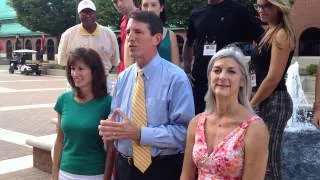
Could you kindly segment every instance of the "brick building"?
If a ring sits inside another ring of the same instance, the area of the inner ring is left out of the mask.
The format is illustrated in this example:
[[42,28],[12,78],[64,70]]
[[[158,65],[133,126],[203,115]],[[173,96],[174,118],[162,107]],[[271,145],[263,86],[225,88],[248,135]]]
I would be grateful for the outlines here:
[[[0,3],[0,44],[2,50],[0,50],[0,59],[7,59],[12,57],[12,51],[19,49],[29,49],[36,50],[40,52],[41,42],[41,38],[43,33],[38,31],[34,32],[21,25],[17,21],[16,13],[13,8],[7,5],[7,0],[1,0]],[[48,35],[43,35],[46,37],[43,39],[45,47],[46,47],[44,53],[38,53],[37,53],[27,59],[33,59],[54,60],[55,55],[57,52],[57,43],[56,38]]]
[[294,26],[295,34],[296,32],[297,44],[295,54],[302,56],[320,56],[320,12],[319,14],[320,6],[320,0],[295,0],[292,11],[292,15]]

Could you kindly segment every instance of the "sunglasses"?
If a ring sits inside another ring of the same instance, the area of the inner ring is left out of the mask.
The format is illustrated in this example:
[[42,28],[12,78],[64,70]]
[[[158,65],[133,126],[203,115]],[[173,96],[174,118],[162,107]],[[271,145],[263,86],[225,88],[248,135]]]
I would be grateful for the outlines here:
[[264,4],[255,4],[253,5],[255,9],[256,10],[260,10],[269,9],[274,6],[272,5],[274,4],[272,4],[269,2],[268,2]]

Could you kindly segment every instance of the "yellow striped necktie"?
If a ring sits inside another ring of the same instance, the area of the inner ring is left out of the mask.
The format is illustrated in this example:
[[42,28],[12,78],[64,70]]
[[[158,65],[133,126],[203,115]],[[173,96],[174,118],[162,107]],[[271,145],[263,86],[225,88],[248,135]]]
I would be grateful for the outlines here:
[[[144,84],[142,76],[143,76],[143,71],[139,71],[137,76],[136,81],[133,92],[132,103],[132,119],[138,128],[145,127],[147,126],[147,119],[146,110],[145,97]],[[133,142],[133,160],[135,167],[137,167],[143,174],[151,164],[151,150],[150,146],[145,146],[141,145],[134,141]]]

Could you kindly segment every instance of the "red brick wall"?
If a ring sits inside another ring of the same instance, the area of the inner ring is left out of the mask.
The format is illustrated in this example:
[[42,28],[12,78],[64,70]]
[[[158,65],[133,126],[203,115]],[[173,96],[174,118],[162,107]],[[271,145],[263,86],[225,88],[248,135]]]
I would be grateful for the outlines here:
[[292,16],[297,42],[297,44],[295,54],[298,55],[300,37],[303,32],[308,29],[313,27],[320,28],[320,0],[295,0],[292,11]]

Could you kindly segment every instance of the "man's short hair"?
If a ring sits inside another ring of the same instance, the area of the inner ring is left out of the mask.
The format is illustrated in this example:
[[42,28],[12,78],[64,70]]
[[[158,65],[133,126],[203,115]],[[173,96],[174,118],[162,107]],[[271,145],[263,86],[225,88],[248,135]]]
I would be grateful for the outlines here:
[[141,11],[137,12],[132,12],[129,17],[129,18],[137,21],[142,22],[147,24],[152,36],[158,33],[163,33],[163,24],[161,20],[154,12],[144,11]]

